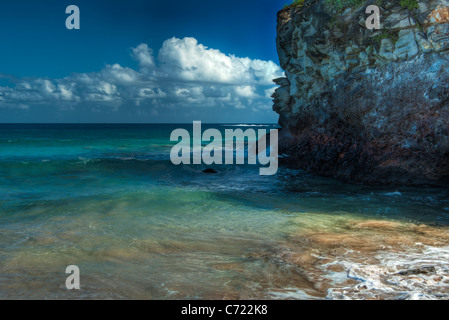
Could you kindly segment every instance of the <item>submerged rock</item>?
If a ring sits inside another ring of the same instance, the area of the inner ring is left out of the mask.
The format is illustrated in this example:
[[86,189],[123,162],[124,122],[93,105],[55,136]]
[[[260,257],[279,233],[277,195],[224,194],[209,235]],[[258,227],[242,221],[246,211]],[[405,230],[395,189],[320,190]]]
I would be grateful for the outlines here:
[[436,273],[436,271],[435,267],[431,266],[426,266],[424,267],[402,271],[398,272],[399,275],[403,275],[407,276],[409,275],[428,274],[432,274]]
[[381,0],[380,8],[381,30],[368,30],[363,23],[368,16],[364,10],[373,1],[363,2],[358,7],[348,8],[341,14],[328,4],[332,2],[306,0],[303,6],[290,6],[278,12],[277,44],[280,61],[286,77],[273,80],[280,86],[273,95],[274,101],[273,109],[280,115],[279,123],[282,127],[279,137],[279,152],[291,156],[280,159],[282,163],[326,176],[332,176],[350,181],[377,184],[397,183],[402,184],[426,184],[449,185],[449,0],[432,0],[418,1],[418,9],[411,10],[402,7],[399,0]]
[[207,174],[211,174],[218,173],[218,171],[214,169],[210,168],[208,168],[202,171],[202,172]]

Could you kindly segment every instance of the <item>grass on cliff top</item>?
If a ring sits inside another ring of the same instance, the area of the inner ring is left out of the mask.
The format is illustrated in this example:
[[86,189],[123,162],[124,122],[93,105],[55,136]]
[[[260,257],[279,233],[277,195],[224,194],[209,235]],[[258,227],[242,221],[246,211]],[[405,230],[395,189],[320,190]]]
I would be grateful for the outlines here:
[[[346,8],[350,7],[353,8],[358,6],[364,2],[366,0],[325,0],[324,2],[327,7],[332,10],[336,12],[343,12]],[[305,0],[293,0],[293,2],[289,4],[285,4],[283,8],[290,7],[300,7],[304,6]],[[404,1],[418,1],[416,0],[401,0]]]
[[292,0],[294,1],[290,4],[286,4],[285,3],[284,8],[289,7],[302,7],[304,5],[305,1],[306,0]]
[[359,6],[366,1],[364,0],[325,0],[324,2],[325,4],[328,8],[329,9],[338,13],[342,12],[348,8],[355,8]]
[[400,3],[400,4],[402,8],[406,8],[410,10],[414,10],[419,8],[418,1],[419,0],[401,0]]
[[[366,1],[364,0],[324,0],[325,5],[331,10],[340,13],[349,8],[356,8]],[[402,8],[410,10],[414,10],[419,8],[418,0],[400,0],[400,4]],[[292,4],[285,4],[283,8],[290,7],[300,7],[304,6],[305,0],[293,0]],[[382,0],[377,0],[375,4],[379,6]]]

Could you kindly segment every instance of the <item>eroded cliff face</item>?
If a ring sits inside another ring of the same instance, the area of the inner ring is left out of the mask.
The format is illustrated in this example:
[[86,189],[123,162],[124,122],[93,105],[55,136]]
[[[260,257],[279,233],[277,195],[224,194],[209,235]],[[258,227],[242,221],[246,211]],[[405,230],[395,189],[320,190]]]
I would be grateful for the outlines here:
[[[274,92],[274,109],[280,116],[280,152],[289,155],[282,159],[286,164],[315,173],[365,183],[436,184],[447,185],[449,180],[449,0],[418,0],[419,8],[414,10],[403,8],[398,0],[369,1],[356,8],[349,8],[343,13],[338,13],[320,0],[306,0],[302,7],[289,7],[278,12],[277,43],[281,65],[287,77],[274,80],[280,87]],[[366,15],[365,10],[369,4],[379,4],[381,30],[368,30],[365,25]]]

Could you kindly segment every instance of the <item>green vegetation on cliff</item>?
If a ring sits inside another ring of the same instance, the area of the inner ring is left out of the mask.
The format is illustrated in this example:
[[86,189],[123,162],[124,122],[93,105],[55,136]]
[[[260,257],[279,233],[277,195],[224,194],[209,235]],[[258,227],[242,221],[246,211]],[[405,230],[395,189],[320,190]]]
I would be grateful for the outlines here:
[[345,9],[350,8],[354,8],[360,6],[363,2],[364,4],[365,0],[325,0],[325,5],[331,10],[337,12],[343,12]]
[[418,1],[416,0],[401,0],[400,3],[403,8],[406,8],[410,10],[414,10],[419,8]]
[[380,33],[372,38],[373,40],[377,42],[381,42],[383,38],[384,39],[388,39],[392,40],[393,43],[395,43],[398,41],[399,37],[398,31],[393,31],[385,29],[382,29]]
[[304,4],[305,0],[292,0],[294,1],[290,4],[286,4],[285,3],[284,8],[291,6],[292,7],[302,7]]

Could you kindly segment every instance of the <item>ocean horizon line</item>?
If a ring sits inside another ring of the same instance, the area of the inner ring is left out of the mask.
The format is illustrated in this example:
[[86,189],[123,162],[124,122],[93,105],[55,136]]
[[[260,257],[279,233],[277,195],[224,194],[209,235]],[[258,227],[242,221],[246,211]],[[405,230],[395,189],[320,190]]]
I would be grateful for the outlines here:
[[[193,122],[0,122],[0,125],[28,125],[32,124],[41,125],[76,125],[78,124],[83,125],[87,124],[92,125],[179,125],[188,125],[194,123]],[[241,124],[250,125],[279,125],[276,123],[254,122],[202,122],[202,124],[209,125],[215,124],[226,125],[237,125]],[[198,119],[194,121],[199,121]]]

